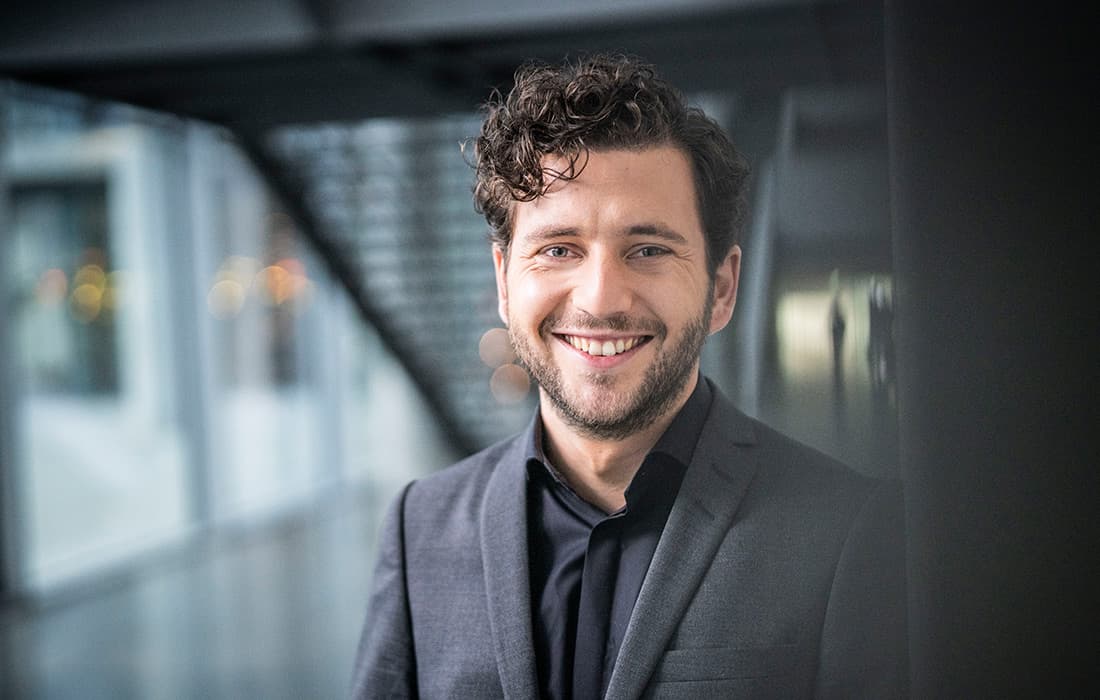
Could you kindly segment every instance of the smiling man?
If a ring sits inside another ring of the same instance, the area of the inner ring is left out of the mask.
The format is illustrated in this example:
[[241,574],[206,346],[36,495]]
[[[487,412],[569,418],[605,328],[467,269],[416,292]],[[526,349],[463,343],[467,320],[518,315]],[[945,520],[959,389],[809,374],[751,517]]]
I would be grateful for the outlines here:
[[[588,151],[575,179],[552,181],[537,199],[513,204],[510,244],[493,248],[501,315],[507,326],[517,354],[541,389],[543,440],[550,463],[559,467],[566,484],[587,501],[612,513],[624,507],[625,491],[642,461],[696,387],[701,347],[707,335],[721,329],[730,320],[736,292],[740,255],[737,245],[727,252],[713,273],[708,269],[706,240],[697,208],[690,161],[678,147],[663,145],[637,150]],[[574,166],[562,157],[544,156],[543,170],[559,172]]]
[[407,487],[388,514],[353,682],[353,697],[514,698],[611,698],[902,697],[906,688],[905,597],[899,490],[861,475],[739,413],[698,370],[704,339],[727,325],[735,307],[741,259],[737,236],[744,214],[747,168],[722,130],[643,64],[623,57],[599,56],[558,67],[525,66],[508,96],[490,101],[477,148],[476,205],[489,222],[500,312],[518,356],[539,387],[539,409],[526,432]]

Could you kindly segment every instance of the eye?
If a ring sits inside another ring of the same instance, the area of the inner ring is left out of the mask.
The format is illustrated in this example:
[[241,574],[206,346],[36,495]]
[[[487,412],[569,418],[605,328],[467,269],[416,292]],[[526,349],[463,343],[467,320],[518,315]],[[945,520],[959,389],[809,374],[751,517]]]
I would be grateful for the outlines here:
[[653,245],[646,245],[635,249],[632,253],[632,257],[645,258],[655,257],[667,254],[669,251],[664,247]]
[[551,246],[546,248],[541,252],[548,257],[555,258],[561,258],[568,257],[570,253],[569,249],[564,246]]

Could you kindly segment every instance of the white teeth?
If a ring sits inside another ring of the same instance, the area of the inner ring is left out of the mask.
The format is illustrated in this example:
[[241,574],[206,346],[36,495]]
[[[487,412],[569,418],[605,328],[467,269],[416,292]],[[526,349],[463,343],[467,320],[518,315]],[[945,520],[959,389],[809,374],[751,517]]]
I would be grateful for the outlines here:
[[614,341],[605,341],[591,340],[575,336],[565,336],[568,342],[575,348],[593,356],[612,356],[630,350],[638,344],[639,338],[621,339]]

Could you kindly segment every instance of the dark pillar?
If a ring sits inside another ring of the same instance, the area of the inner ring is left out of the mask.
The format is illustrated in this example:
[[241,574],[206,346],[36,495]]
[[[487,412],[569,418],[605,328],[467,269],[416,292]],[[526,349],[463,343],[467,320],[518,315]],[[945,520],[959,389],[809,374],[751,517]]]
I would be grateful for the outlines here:
[[1098,214],[1094,55],[1092,21],[1070,16],[1069,4],[992,4],[898,0],[885,4],[898,347],[900,456],[907,491],[913,696],[919,698],[1061,697],[1095,695],[1097,668],[1097,509],[1100,504],[1095,329],[1098,321],[1095,254]]

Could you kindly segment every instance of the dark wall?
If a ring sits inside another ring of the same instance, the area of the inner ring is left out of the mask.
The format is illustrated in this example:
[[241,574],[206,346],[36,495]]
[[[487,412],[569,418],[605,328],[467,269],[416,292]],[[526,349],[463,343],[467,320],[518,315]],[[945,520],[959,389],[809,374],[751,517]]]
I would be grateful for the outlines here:
[[896,0],[885,5],[897,311],[901,464],[907,483],[913,695],[918,698],[1083,696],[1086,684],[1095,687],[1097,442],[1095,344],[1095,259],[1089,251],[1097,219],[1092,101],[1093,49],[1086,46],[1085,20],[1039,6],[982,8],[917,0]]

